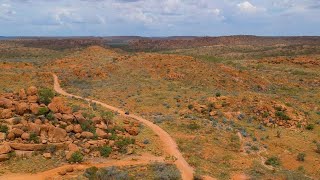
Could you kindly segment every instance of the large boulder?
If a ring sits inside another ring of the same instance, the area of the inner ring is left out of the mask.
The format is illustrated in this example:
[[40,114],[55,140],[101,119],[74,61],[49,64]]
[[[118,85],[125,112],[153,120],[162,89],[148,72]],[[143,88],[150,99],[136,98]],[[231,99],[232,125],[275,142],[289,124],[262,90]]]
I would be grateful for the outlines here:
[[34,123],[28,123],[28,127],[29,131],[35,133],[36,135],[40,135],[40,132],[41,128],[38,124]]
[[16,137],[21,137],[21,136],[24,132],[24,131],[18,128],[15,128],[11,130],[11,134],[12,132],[15,136]]
[[78,112],[77,112],[73,114],[76,120],[80,123],[82,123],[86,121],[87,120],[83,117],[82,113]]
[[26,93],[24,89],[20,89],[19,92],[19,96],[20,100],[23,100],[27,98]]
[[25,133],[22,134],[21,137],[23,140],[29,140],[30,138],[30,134],[25,132]]
[[32,144],[16,143],[11,143],[9,144],[12,149],[24,151],[37,151],[44,150],[47,146],[44,144]]
[[0,107],[7,108],[11,108],[13,106],[13,102],[9,99],[2,97],[0,97]]
[[73,131],[76,133],[82,133],[83,129],[82,131],[81,125],[77,124],[75,125],[74,126]]
[[38,114],[39,112],[39,105],[37,103],[33,103],[30,105],[30,109],[32,113],[33,114]]
[[50,129],[49,127],[48,135],[49,141],[54,142],[64,142],[66,139],[67,134],[66,130],[63,129],[58,127],[51,127]]
[[70,122],[70,123],[74,120],[74,116],[71,114],[63,114],[62,117],[62,121],[67,122],[67,123]]
[[5,143],[5,144],[0,145],[0,154],[5,154],[9,153],[12,149],[11,149],[10,145]]
[[68,125],[65,129],[67,132],[68,133],[73,131],[74,129],[74,125],[70,124],[72,125]]
[[31,96],[36,95],[37,95],[38,91],[38,89],[36,87],[32,86],[28,88],[27,91],[27,95]]
[[56,113],[71,114],[72,112],[71,108],[66,106],[64,100],[60,97],[55,97],[51,100],[53,101],[48,105],[48,107],[52,112]]
[[94,134],[90,132],[85,131],[81,133],[81,137],[83,138],[90,139],[94,137]]
[[12,118],[13,114],[11,110],[9,109],[5,109],[1,111],[0,109],[0,118],[5,119],[7,119]]
[[8,134],[6,138],[7,138],[7,139],[12,141],[13,140],[15,139],[15,134],[11,132],[9,133]]
[[4,133],[0,132],[0,141],[2,141],[6,139],[6,133]]
[[38,100],[38,96],[34,95],[32,96],[28,96],[27,99],[29,103],[36,103]]
[[23,102],[19,103],[17,103],[16,106],[16,110],[17,114],[22,115],[29,109],[27,108],[29,108],[27,103]]
[[131,135],[135,136],[139,134],[139,129],[136,127],[125,126],[125,128],[126,132],[127,132]]
[[68,146],[68,150],[72,152],[75,152],[80,150],[80,149],[76,144],[70,143]]
[[108,137],[108,135],[104,130],[97,128],[96,131],[97,136],[104,139]]

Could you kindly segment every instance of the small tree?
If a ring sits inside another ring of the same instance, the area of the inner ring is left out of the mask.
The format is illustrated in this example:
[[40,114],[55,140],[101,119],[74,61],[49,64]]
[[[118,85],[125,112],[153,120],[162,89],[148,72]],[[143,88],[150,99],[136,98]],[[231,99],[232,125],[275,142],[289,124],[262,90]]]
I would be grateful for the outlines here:
[[304,153],[299,153],[297,156],[297,160],[300,161],[305,161],[305,158],[306,154]]
[[69,161],[71,163],[79,163],[83,161],[83,154],[82,156],[81,152],[78,151],[74,152],[71,156],[71,157]]
[[110,153],[111,155],[112,149],[112,148],[108,146],[104,146],[100,148],[100,152],[101,156],[105,157],[109,157]]
[[47,105],[50,103],[51,103],[51,99],[55,96],[55,94],[51,89],[45,88],[44,89],[40,89],[39,92],[39,99],[40,103],[43,103]]

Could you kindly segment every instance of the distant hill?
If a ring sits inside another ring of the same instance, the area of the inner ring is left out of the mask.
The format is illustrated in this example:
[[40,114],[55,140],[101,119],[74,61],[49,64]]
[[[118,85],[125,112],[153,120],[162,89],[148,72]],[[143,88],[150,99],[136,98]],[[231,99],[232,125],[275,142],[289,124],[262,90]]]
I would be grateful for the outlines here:
[[232,36],[210,37],[200,37],[178,38],[180,37],[158,39],[156,38],[141,39],[137,40],[133,40],[129,42],[129,47],[134,50],[162,50],[171,49],[188,48],[204,46],[223,45],[244,45],[261,46],[278,45],[276,44],[293,45],[301,44],[308,45],[316,45],[314,44],[320,45],[320,37],[318,36],[284,37],[276,37],[241,35],[236,36]]

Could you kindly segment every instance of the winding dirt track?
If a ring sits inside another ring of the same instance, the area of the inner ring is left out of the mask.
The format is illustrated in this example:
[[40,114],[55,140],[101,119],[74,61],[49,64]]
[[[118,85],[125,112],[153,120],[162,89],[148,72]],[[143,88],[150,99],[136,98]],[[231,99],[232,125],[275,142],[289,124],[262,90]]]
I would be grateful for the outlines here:
[[153,130],[159,137],[162,142],[163,148],[166,153],[176,158],[176,160],[174,163],[180,171],[183,179],[185,180],[189,180],[193,179],[193,169],[186,161],[183,157],[180,151],[179,151],[176,143],[167,132],[155,124],[143,118],[133,114],[127,115],[126,115],[124,111],[115,107],[106,104],[98,101],[85,98],[71,94],[68,93],[61,88],[57,75],[53,74],[52,73],[54,80],[54,90],[58,93],[65,96],[72,97],[83,100],[93,102],[113,111],[118,113],[123,116],[129,117],[137,120],[141,122]]

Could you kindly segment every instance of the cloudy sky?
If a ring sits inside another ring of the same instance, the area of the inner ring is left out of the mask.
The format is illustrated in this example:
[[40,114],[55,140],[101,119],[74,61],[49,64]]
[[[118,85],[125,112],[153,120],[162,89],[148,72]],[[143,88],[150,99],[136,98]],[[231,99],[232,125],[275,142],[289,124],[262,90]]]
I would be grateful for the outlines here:
[[189,35],[208,35],[212,36],[242,34],[265,35],[320,35],[320,0],[0,0],[0,36],[85,36],[89,35],[100,36],[125,35],[158,36]]

